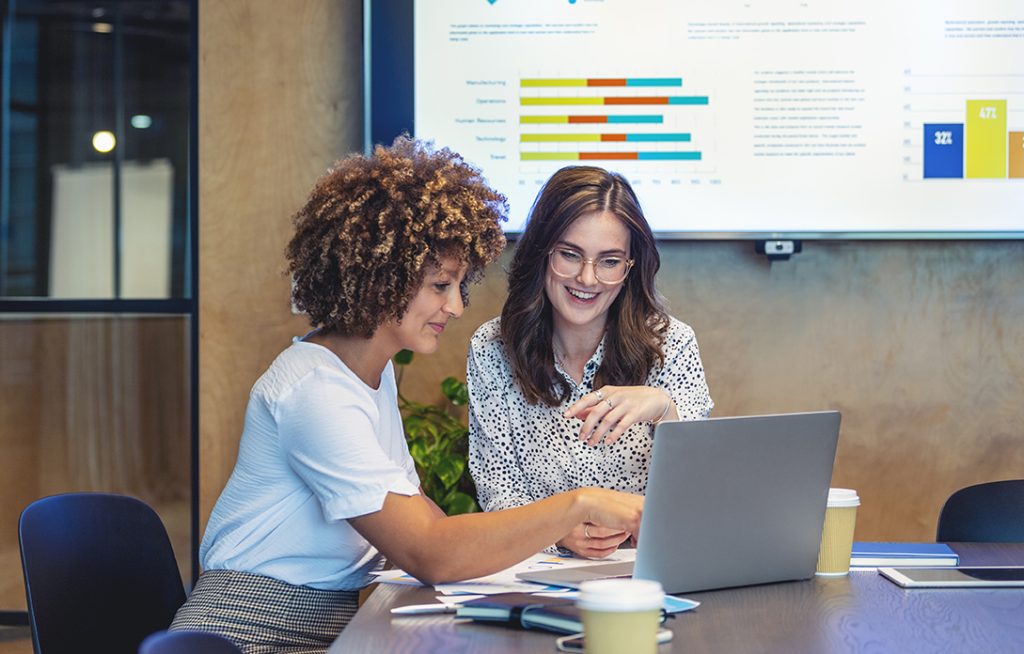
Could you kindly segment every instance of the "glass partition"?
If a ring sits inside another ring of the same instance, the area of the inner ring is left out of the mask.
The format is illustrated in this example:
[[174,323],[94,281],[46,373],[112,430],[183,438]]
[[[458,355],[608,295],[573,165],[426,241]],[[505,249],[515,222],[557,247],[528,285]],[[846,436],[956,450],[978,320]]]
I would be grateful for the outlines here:
[[195,242],[191,119],[195,110],[195,2],[191,0],[134,1],[0,0],[0,351],[0,624],[27,624],[16,524],[22,508],[37,498],[62,492],[103,491],[138,496],[157,510],[169,531],[184,581],[190,584],[196,569],[196,367]]
[[0,219],[0,296],[63,298],[180,298],[190,296],[188,245],[188,131],[191,91],[189,2],[58,2],[50,0],[7,0],[4,15],[3,117]]

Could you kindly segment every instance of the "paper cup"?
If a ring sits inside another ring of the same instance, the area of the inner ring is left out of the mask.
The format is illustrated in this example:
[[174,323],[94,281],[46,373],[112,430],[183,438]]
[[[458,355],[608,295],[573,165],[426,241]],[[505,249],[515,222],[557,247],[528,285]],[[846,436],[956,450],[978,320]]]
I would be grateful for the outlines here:
[[836,488],[830,488],[817,565],[816,574],[827,576],[841,576],[849,573],[851,552],[854,534],[857,508],[861,503],[856,490]]
[[654,654],[657,649],[657,635],[665,595],[658,581],[627,579],[608,579],[583,582],[581,586],[577,604],[581,610],[586,654],[620,654],[624,652],[640,654]]

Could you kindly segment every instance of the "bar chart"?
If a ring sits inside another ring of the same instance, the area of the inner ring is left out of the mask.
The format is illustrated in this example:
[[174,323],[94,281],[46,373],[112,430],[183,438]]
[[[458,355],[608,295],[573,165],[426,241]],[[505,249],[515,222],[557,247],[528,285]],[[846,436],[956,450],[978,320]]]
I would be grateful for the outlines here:
[[522,162],[626,161],[649,162],[700,162],[706,154],[693,130],[678,130],[680,124],[692,125],[691,114],[695,111],[706,111],[711,102],[709,94],[687,92],[682,77],[525,77],[520,79],[519,157]]
[[1005,178],[1024,179],[1024,131],[1015,131],[1008,129],[1008,102],[1004,99],[975,99],[966,101],[964,123],[923,123],[923,175],[925,179],[947,178],[958,179],[998,179]]

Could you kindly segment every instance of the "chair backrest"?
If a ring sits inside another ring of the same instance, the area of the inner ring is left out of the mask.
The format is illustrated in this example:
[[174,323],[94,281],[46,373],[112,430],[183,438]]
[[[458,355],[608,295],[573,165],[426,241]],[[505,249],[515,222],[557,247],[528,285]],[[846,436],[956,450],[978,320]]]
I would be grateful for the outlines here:
[[1017,479],[984,483],[963,488],[952,494],[942,508],[938,521],[936,541],[943,542],[1024,542],[1024,479]]
[[158,515],[142,501],[125,496],[96,493],[75,493],[48,497],[33,502],[22,513],[19,523],[19,538],[31,629],[36,654],[57,654],[91,652],[135,654],[142,640],[153,632],[167,628],[186,596],[168,535]]
[[194,631],[164,631],[153,634],[144,640],[137,654],[241,654],[241,650],[230,641],[216,634]]

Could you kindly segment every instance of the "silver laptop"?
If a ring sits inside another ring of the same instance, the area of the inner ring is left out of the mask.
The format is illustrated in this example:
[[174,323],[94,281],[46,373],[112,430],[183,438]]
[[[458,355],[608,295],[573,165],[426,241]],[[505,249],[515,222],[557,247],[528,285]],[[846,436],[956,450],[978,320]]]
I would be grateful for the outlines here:
[[837,411],[724,418],[659,424],[655,430],[651,467],[635,563],[616,563],[520,573],[519,579],[572,588],[589,579],[630,576],[659,581],[668,594],[809,578],[814,574],[839,431],[840,415]]

